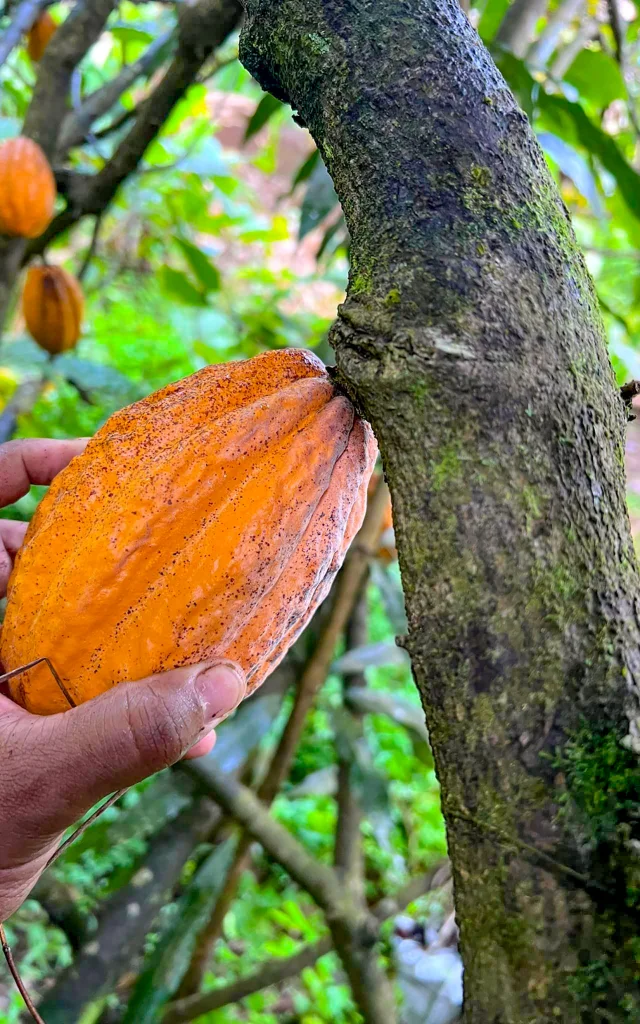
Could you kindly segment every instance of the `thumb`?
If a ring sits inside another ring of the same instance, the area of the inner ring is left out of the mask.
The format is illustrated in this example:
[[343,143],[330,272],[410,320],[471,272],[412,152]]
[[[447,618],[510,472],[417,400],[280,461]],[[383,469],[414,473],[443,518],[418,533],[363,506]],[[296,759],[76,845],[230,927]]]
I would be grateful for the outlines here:
[[46,769],[40,782],[46,798],[40,808],[40,822],[43,830],[55,832],[65,828],[103,797],[119,789],[128,787],[174,763],[239,704],[245,694],[245,680],[239,667],[230,662],[217,662],[178,669],[133,683],[120,684],[98,697],[63,714],[44,718],[30,716],[29,747],[36,746],[38,753],[34,761]]

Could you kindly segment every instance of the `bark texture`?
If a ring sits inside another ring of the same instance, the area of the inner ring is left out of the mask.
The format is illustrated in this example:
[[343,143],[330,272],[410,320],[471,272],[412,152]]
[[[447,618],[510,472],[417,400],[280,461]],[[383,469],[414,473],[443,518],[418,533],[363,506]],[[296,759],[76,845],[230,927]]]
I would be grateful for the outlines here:
[[332,333],[342,380],[377,433],[391,493],[409,622],[408,646],[426,712],[443,794],[465,968],[466,1024],[544,1024],[554,1021],[632,1021],[640,1015],[640,819],[639,725],[640,613],[638,578],[626,511],[623,461],[625,414],[609,363],[597,302],[567,216],[530,126],[455,0],[249,0],[240,57],[263,86],[291,103],[316,140],[343,204],[352,241],[351,286]]

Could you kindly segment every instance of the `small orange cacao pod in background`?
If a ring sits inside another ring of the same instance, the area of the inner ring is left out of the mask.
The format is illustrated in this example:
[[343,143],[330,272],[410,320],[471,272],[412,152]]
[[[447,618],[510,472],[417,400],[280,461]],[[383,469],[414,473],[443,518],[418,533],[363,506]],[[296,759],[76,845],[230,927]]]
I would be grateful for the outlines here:
[[[326,594],[362,521],[377,450],[370,427],[357,417],[349,400],[337,392],[321,361],[306,351],[280,349],[246,361],[208,367],[111,416],[86,447],[54,481],[32,519],[12,573],[0,647],[0,658],[6,672],[43,656],[49,657],[74,703],[80,704],[118,683],[213,658],[232,658],[246,672],[250,694],[282,659]],[[64,711],[70,706],[45,665],[38,665],[12,680],[12,696],[30,711],[43,714]]]
[[84,300],[81,286],[75,277],[62,268],[48,265],[30,267],[27,273],[22,298],[23,312],[28,331],[39,345],[51,354],[58,354],[74,347],[80,336],[84,307]]
[[27,53],[32,62],[38,63],[41,59],[51,38],[56,31],[58,26],[51,15],[48,11],[43,11],[39,16],[27,34]]
[[[395,544],[391,499],[389,497],[381,525],[381,531],[378,546],[376,553],[378,558],[387,563],[397,560],[397,550]],[[369,496],[372,496],[376,489],[381,477],[380,473],[376,471],[372,476],[370,481],[368,490]]]
[[43,151],[35,142],[25,137],[19,137],[6,140],[0,144],[0,234],[33,238],[41,235],[52,220],[56,194],[56,186],[52,170]]

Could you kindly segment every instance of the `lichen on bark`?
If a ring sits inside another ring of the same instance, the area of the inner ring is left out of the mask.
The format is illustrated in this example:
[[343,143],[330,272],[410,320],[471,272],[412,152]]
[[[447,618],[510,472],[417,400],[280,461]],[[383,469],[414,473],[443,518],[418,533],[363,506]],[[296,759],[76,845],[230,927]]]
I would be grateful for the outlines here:
[[[353,245],[349,293],[331,333],[342,380],[376,430],[391,491],[409,623],[408,646],[427,717],[443,796],[465,968],[465,1021],[478,1024],[636,1019],[639,986],[637,885],[638,855],[640,620],[638,577],[626,510],[623,468],[625,413],[613,380],[594,291],[564,208],[530,128],[484,47],[453,0],[249,0],[240,56],[263,86],[291,103],[317,142],[342,202]],[[624,765],[627,798],[618,803],[612,837],[593,827],[597,808],[584,797],[581,763],[603,784]],[[587,736],[607,737],[605,743],[584,744]]]

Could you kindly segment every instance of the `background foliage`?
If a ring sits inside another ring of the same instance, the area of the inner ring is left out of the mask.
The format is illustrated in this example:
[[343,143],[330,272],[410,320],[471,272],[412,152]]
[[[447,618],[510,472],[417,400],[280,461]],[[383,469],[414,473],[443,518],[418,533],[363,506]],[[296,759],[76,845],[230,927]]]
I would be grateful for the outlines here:
[[[263,94],[236,60],[237,37],[231,35],[179,102],[112,204],[97,218],[86,218],[48,247],[47,257],[80,275],[88,299],[84,336],[73,353],[50,359],[26,335],[17,300],[0,351],[0,410],[15,436],[71,437],[92,434],[113,410],[211,362],[245,358],[269,348],[306,345],[331,362],[326,333],[345,287],[348,268],[348,236],[330,181],[308,134],[295,124],[289,109]],[[640,76],[640,12],[630,0],[537,3],[538,20],[524,19],[526,3],[480,0],[467,11],[532,123],[559,184],[597,289],[618,381],[640,376],[640,165],[638,143]],[[337,660],[307,719],[287,783],[274,805],[274,814],[317,858],[330,863],[336,822],[335,775],[340,739],[345,730],[344,676],[362,673],[379,704],[369,704],[356,746],[357,792],[362,807],[367,896],[373,902],[440,860],[446,847],[434,772],[406,659],[393,643],[403,624],[398,568],[385,559],[373,561],[368,587],[366,636],[348,661]],[[56,866],[42,888],[11,921],[10,932],[25,978],[55,1015],[56,981],[77,954],[77,946],[101,934],[104,907],[142,876],[158,835],[199,799],[178,770],[139,786],[100,819]],[[177,4],[121,2],[74,78],[74,107],[155,48],[156,57],[91,127],[85,139],[71,150],[71,168],[92,175],[107,163],[127,131],[128,120],[157,81],[173,46]],[[206,968],[204,989],[228,983],[266,961],[289,955],[327,934],[322,914],[273,859],[255,847]],[[331,952],[293,980],[206,1015],[211,1024],[360,1021],[337,959]],[[124,1020],[139,971],[151,970],[178,930],[197,867],[213,846],[211,835],[204,844],[194,841],[142,946],[106,992],[82,991],[66,1021]],[[214,760],[254,784],[262,776],[291,706],[291,695],[283,684],[222,727]],[[19,134],[38,72],[20,47],[1,68],[0,137]],[[630,425],[628,461],[631,521],[640,517],[640,445],[635,424]],[[452,909],[446,885],[412,907],[436,932]],[[15,1024],[20,1018],[21,1002],[0,969],[0,1022]],[[2,515],[29,519],[41,494],[37,488]],[[294,675],[313,639],[316,622],[296,650]],[[51,12],[62,22],[73,5],[59,4]],[[451,1020],[426,1009],[417,1020]],[[55,924],[55,892],[64,910]]]

